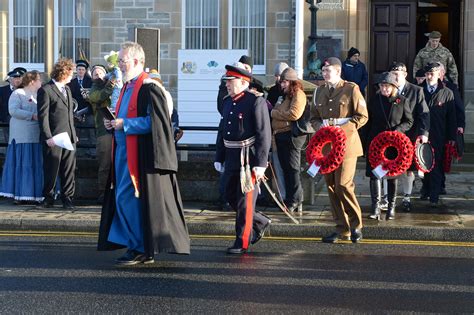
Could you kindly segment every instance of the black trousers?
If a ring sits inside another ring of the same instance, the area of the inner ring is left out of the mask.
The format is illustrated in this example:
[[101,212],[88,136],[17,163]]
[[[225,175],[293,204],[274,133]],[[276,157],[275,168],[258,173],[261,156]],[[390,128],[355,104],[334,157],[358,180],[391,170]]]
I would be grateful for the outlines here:
[[58,175],[60,179],[61,191],[61,196],[63,200],[66,198],[72,198],[74,194],[75,190],[76,145],[73,143],[74,149],[73,151],[64,149],[58,146],[55,146],[51,148],[44,143],[43,148],[43,165],[44,179],[43,196],[47,199],[52,199],[54,196],[54,188]]
[[236,222],[235,226],[236,234],[236,239],[234,245],[236,247],[247,249],[253,236],[260,232],[269,220],[266,216],[254,210],[258,193],[256,185],[253,191],[244,194],[241,189],[240,178],[240,171],[229,171],[225,170],[224,175],[226,183],[225,192],[226,198],[230,205],[236,212]]
[[278,157],[283,171],[286,191],[286,198],[285,202],[289,205],[300,203],[303,201],[303,191],[300,178],[301,166],[301,151],[307,136],[293,137],[290,130],[287,132],[279,133],[275,135],[275,140],[277,148]]
[[435,150],[435,165],[431,172],[425,174],[422,182],[423,184],[421,190],[422,195],[430,196],[429,197],[430,202],[438,203],[439,197],[442,187],[443,183],[444,172],[443,167],[443,161],[444,151],[437,154]]

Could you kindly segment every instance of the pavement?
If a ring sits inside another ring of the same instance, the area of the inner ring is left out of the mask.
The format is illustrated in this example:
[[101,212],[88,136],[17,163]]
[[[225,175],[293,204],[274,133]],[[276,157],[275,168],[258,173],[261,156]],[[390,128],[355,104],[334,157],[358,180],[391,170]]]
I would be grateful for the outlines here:
[[[463,171],[461,167],[457,167],[462,170],[447,174],[446,187],[447,195],[441,196],[440,205],[436,208],[431,208],[428,202],[420,200],[417,193],[411,198],[415,209],[409,213],[404,213],[401,208],[401,198],[398,199],[396,219],[389,221],[379,221],[368,219],[370,204],[368,181],[363,170],[358,170],[355,178],[356,192],[363,211],[364,229],[364,239],[378,239],[461,242],[474,242],[474,171]],[[59,203],[52,209],[38,209],[32,205],[14,205],[10,199],[1,199],[0,204],[0,229],[6,231],[58,231],[81,232],[97,232],[100,220],[100,206],[86,201],[75,201],[76,207],[74,211],[63,209]],[[257,207],[272,218],[272,223],[266,235],[274,237],[319,238],[333,231],[334,227],[325,186],[322,179],[315,186],[315,204],[304,206],[302,214],[295,214],[298,224],[293,222],[277,208],[267,207]],[[233,235],[235,214],[231,211],[216,211],[214,204],[195,202],[184,202],[185,215],[190,235]],[[418,192],[421,186],[421,181],[417,178],[413,192]]]

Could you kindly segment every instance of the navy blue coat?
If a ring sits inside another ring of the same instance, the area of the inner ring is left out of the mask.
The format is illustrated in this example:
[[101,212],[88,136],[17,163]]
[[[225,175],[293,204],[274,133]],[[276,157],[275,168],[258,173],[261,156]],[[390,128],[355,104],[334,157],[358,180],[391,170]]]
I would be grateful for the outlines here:
[[351,63],[347,58],[342,65],[342,69],[341,76],[344,80],[356,83],[359,87],[361,92],[365,97],[365,89],[368,83],[368,75],[365,64],[359,61],[355,64]]
[[11,88],[9,83],[8,85],[0,87],[0,121],[3,122],[9,122],[10,115],[9,114],[8,105],[9,99],[12,93],[12,92]]
[[241,149],[229,149],[224,147],[224,140],[241,141],[256,136],[256,141],[250,153],[250,167],[267,167],[268,157],[271,144],[271,127],[268,109],[265,98],[255,96],[249,92],[245,91],[242,96],[236,100],[229,96],[224,99],[219,133],[223,136],[218,138],[216,145],[216,162],[225,163],[226,171],[240,171],[241,163],[240,155]]

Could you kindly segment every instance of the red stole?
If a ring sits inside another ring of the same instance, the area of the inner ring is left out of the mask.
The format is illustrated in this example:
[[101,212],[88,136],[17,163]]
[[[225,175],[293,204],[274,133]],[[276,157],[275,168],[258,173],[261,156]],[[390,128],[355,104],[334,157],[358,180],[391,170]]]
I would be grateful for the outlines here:
[[[138,156],[138,135],[126,135],[127,161],[129,171],[131,178],[135,191],[135,197],[139,198],[139,179]],[[138,94],[143,83],[144,79],[148,78],[148,73],[142,72],[138,77],[133,88],[132,94],[128,105],[127,118],[137,118],[137,104]],[[116,107],[116,114],[118,115],[120,108],[122,98],[127,86],[127,84],[122,88]],[[112,145],[112,161],[113,163],[115,154],[114,150],[114,145]],[[112,164],[112,171],[114,168]]]

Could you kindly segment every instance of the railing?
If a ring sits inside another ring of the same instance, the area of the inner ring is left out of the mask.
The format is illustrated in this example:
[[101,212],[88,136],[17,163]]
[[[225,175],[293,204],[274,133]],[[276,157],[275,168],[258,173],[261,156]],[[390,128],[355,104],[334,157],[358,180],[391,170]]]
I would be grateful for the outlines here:
[[[188,151],[215,151],[215,144],[180,144],[178,141],[177,147],[176,145],[177,150]],[[179,126],[184,131],[217,131],[218,127],[189,126],[188,126]],[[90,141],[84,142],[79,141],[76,148],[80,149],[82,148],[84,149],[95,148],[95,143],[90,143]],[[82,125],[78,125],[75,129],[95,129],[95,126]],[[9,123],[0,123],[0,128],[5,129],[3,128],[9,129]],[[7,147],[8,143],[4,142],[3,139],[0,139],[0,147]]]

